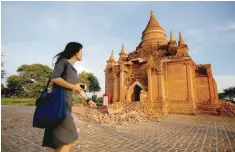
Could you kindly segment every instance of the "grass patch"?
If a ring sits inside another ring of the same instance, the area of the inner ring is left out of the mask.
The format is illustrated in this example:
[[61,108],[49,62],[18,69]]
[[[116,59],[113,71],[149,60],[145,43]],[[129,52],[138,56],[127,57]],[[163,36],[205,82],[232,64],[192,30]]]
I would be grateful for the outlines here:
[[24,106],[34,106],[35,104],[36,99],[31,99],[25,98],[19,99],[21,98],[16,99],[18,98],[1,98],[1,105],[9,105]]
[[[1,105],[8,105],[23,106],[35,106],[35,103],[36,99],[31,99],[25,98],[19,99],[21,98],[1,98]],[[75,104],[83,104],[82,100],[74,100],[73,102],[73,106]]]
[[[36,99],[22,98],[1,98],[1,105],[8,105],[23,106],[35,106],[35,103]],[[73,105],[78,104],[88,104],[85,102],[80,98],[75,98],[77,99],[73,99]],[[99,106],[102,106],[102,103],[98,103],[100,102],[96,103],[98,107]]]

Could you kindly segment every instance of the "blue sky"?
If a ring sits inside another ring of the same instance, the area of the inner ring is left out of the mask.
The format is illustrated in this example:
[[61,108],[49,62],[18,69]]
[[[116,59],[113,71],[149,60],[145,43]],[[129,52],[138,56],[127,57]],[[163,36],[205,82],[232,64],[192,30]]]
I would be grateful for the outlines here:
[[133,51],[140,42],[142,32],[145,28],[148,22],[151,10],[153,10],[157,19],[161,26],[165,29],[168,39],[170,31],[172,31],[176,40],[178,40],[178,32],[182,32],[183,37],[189,48],[190,55],[197,64],[212,64],[212,70],[214,78],[216,79],[219,92],[230,86],[235,86],[235,24],[235,2],[2,2],[1,8],[2,44],[1,49],[4,54],[5,67],[8,76],[16,74],[16,70],[20,65],[25,64],[41,63],[52,67],[52,59],[54,55],[63,50],[66,44],[71,41],[76,41],[81,42],[84,46],[83,53],[84,51],[83,61],[74,64],[78,71],[84,70],[94,73],[99,80],[103,91],[105,82],[104,71],[107,61],[111,54],[112,49],[114,50],[116,61],[123,43],[127,52]]

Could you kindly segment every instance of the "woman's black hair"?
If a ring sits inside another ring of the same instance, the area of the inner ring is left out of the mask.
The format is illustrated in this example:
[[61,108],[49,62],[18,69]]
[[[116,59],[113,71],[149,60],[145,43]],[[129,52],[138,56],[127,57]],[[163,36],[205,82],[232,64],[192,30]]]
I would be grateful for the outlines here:
[[75,42],[69,42],[66,46],[64,50],[64,51],[61,52],[56,55],[53,59],[57,57],[56,63],[54,64],[57,64],[61,59],[66,58],[64,59],[69,59],[75,55],[77,53],[83,48],[82,44]]

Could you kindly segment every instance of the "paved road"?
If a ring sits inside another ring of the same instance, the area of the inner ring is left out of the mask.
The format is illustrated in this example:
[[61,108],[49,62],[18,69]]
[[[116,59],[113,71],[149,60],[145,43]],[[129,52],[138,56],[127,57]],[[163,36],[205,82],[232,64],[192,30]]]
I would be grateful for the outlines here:
[[[235,118],[220,117],[201,115],[196,116],[178,115],[169,115],[168,117],[160,122],[155,122],[153,121],[136,124],[130,124],[126,126],[115,126],[98,124],[86,121],[75,117],[78,129],[80,133],[80,137],[78,142],[72,151],[77,152],[85,151],[88,152],[136,152],[177,152],[186,151],[191,152],[196,151],[200,152],[204,151],[209,152],[230,152],[235,151]],[[47,151],[47,149],[41,147],[43,132],[43,130],[32,127],[32,120],[34,109],[34,107],[26,107],[2,106],[1,132],[2,130],[1,139],[1,144],[2,152],[38,152]]]

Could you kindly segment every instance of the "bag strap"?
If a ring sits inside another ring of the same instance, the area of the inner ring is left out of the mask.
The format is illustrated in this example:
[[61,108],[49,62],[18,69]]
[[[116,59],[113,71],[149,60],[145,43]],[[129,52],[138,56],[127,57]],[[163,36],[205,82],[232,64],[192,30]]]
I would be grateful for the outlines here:
[[[66,77],[66,72],[68,64],[67,62],[65,65],[65,67],[61,75],[62,79],[64,77]],[[47,92],[48,91],[48,87],[51,81],[50,77],[50,75],[46,86],[43,91],[43,92]]]

